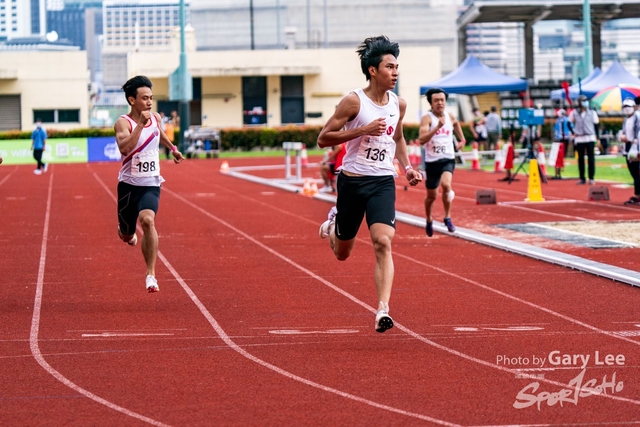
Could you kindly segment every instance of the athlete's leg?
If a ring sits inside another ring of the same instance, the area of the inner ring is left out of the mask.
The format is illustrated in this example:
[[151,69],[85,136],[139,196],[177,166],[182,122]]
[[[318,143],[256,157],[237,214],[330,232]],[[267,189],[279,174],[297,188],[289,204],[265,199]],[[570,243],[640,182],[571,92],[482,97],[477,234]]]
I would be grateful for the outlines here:
[[370,233],[376,258],[376,262],[374,272],[374,279],[378,296],[378,301],[387,305],[387,311],[393,282],[394,274],[394,266],[392,256],[392,240],[395,234],[395,229],[388,225],[380,223],[375,223],[370,228]]
[[432,211],[433,205],[437,197],[437,188],[433,189],[431,189],[427,188],[427,194],[425,199],[424,202],[425,209],[426,219],[429,223],[433,221]]
[[155,268],[157,260],[158,242],[158,235],[155,226],[155,212],[149,209],[145,209],[139,212],[139,219],[143,232],[142,243],[141,245],[147,269],[147,275],[155,276]]
[[338,239],[335,235],[335,223],[331,225],[330,232],[330,245],[335,255],[338,260],[343,261],[347,259],[350,255],[354,247],[355,243],[355,238],[348,240],[342,240]]
[[449,194],[452,190],[451,184],[452,184],[452,172],[444,171],[441,177],[442,198],[445,214],[445,218],[450,218],[451,206],[450,194]]

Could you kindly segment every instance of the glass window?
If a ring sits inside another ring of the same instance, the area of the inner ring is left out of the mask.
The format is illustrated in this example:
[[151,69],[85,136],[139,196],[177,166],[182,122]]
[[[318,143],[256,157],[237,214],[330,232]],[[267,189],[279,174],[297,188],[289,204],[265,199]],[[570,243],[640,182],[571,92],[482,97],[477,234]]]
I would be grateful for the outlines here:
[[76,123],[80,122],[79,117],[79,109],[60,109],[62,110],[58,110],[58,122],[61,123],[69,123],[71,122]]
[[43,123],[54,123],[55,121],[55,110],[33,110],[33,120],[34,124],[39,118]]

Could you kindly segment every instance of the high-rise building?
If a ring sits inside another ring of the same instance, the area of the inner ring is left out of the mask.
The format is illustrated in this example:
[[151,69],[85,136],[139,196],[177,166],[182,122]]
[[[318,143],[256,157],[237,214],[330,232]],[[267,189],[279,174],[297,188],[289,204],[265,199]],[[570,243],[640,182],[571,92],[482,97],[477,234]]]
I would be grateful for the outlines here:
[[15,38],[23,38],[35,36],[44,36],[46,29],[45,0],[0,0],[0,39],[5,41]]
[[[179,0],[105,0],[103,4],[103,26],[104,30],[103,41],[104,51],[109,53],[129,51],[133,49],[152,50],[167,50],[170,44],[170,36],[171,30],[180,25],[179,14]],[[187,22],[189,22],[188,12],[189,8],[188,1],[185,5],[187,12]]]

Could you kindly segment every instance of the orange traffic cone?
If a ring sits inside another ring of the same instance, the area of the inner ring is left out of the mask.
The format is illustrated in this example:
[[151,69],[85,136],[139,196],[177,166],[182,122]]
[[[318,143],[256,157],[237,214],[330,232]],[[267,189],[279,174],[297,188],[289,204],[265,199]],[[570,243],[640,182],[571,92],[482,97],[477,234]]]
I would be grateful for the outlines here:
[[309,179],[305,179],[304,181],[302,193],[303,195],[308,196],[310,195],[311,189],[310,181]]
[[500,172],[503,170],[502,167],[502,145],[498,140],[495,152],[494,172]]
[[311,180],[310,188],[309,192],[309,196],[312,197],[316,194],[318,193],[318,189],[317,184],[315,180]]
[[307,152],[306,147],[301,150],[301,166],[308,166],[308,156]]
[[478,143],[474,141],[472,148],[472,159],[471,170],[481,170],[479,159],[478,147]]
[[225,161],[227,160],[223,161],[220,168],[220,172],[223,173],[228,173],[229,169],[229,165],[227,161]]
[[547,176],[546,165],[546,156],[544,148],[542,144],[538,144],[539,150],[537,157],[538,163],[540,167],[542,174],[542,175]]
[[558,168],[564,168],[564,143],[560,143],[559,149],[558,152],[556,159],[555,167]]

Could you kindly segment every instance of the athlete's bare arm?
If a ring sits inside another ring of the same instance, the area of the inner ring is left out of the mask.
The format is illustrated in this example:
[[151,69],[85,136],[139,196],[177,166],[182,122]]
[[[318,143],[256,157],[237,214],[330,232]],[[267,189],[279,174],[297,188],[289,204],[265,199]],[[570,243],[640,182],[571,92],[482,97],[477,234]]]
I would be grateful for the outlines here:
[[151,118],[151,111],[142,111],[138,120],[138,122],[134,129],[131,132],[129,121],[122,117],[117,120],[114,126],[114,128],[116,135],[116,140],[119,150],[122,155],[126,156],[135,148],[146,123]]
[[405,175],[411,186],[415,186],[422,181],[422,174],[419,172],[407,167],[411,166],[407,153],[406,141],[404,137],[403,128],[403,120],[406,110],[406,102],[403,98],[399,98],[399,117],[396,129],[395,129],[393,138],[396,144],[396,157],[401,166],[401,170],[406,170]]
[[[165,132],[160,131],[160,143],[171,151],[173,159],[176,164],[184,160],[182,153],[176,149],[173,149],[174,145],[169,139]],[[154,113],[154,114],[159,124],[162,122],[158,113]]]
[[360,101],[358,95],[354,93],[351,93],[344,98],[340,102],[334,113],[329,119],[321,131],[318,137],[318,145],[323,148],[337,145],[363,135],[380,136],[385,132],[386,128],[385,118],[379,118],[362,127],[348,130],[342,130],[346,123],[356,118],[360,108]]
[[430,114],[426,114],[422,117],[421,121],[418,140],[421,145],[423,145],[429,142],[437,132],[445,123],[445,119],[444,114],[441,118],[440,116],[437,126],[431,131],[432,119]]
[[466,144],[466,140],[460,124],[454,114],[450,113],[449,114],[453,125],[454,133],[455,133],[457,137],[457,141],[456,148],[459,150],[465,146]]

